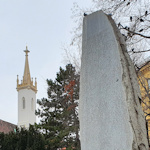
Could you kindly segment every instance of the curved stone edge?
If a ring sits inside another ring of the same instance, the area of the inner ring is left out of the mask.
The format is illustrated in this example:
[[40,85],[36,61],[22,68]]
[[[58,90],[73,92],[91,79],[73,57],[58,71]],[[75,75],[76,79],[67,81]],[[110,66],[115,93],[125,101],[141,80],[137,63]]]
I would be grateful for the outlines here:
[[132,150],[149,150],[147,132],[146,126],[146,122],[145,117],[140,105],[139,98],[141,98],[140,91],[138,84],[136,72],[133,64],[128,53],[127,52],[125,40],[124,41],[123,37],[120,32],[111,16],[107,15],[108,18],[113,28],[114,32],[114,33],[116,36],[116,40],[117,40],[120,52],[121,62],[123,70],[122,79],[122,80],[124,84],[126,95],[126,99],[128,107],[130,121],[129,121],[132,128],[133,133],[133,137]]

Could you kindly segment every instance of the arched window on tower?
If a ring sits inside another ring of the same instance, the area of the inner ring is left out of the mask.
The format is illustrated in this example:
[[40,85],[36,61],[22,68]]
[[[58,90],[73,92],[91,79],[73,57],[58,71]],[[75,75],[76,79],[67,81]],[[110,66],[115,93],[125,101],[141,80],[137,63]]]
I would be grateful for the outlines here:
[[25,109],[25,98],[23,96],[22,101],[22,108]]
[[34,101],[32,97],[31,104],[31,109],[33,112],[34,106]]

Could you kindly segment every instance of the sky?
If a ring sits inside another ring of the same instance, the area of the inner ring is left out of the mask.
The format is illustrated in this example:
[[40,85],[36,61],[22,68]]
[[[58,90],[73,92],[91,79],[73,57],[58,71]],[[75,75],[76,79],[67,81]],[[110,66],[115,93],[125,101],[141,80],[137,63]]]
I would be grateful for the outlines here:
[[38,91],[36,96],[37,100],[47,96],[47,88],[46,79],[52,79],[54,80],[58,71],[60,66],[65,67],[64,58],[64,50],[62,49],[63,45],[68,44],[72,36],[70,32],[75,25],[72,18],[71,19],[72,13],[73,3],[77,2],[81,8],[85,8],[91,5],[91,0],[39,0],[0,0],[0,65],[0,119],[16,124],[17,124],[18,118],[17,114],[18,112],[18,94],[16,90],[16,83],[17,75],[19,75],[19,80],[21,81],[23,76],[25,61],[25,55],[24,51],[27,45],[30,52],[28,57],[31,77],[37,78]]

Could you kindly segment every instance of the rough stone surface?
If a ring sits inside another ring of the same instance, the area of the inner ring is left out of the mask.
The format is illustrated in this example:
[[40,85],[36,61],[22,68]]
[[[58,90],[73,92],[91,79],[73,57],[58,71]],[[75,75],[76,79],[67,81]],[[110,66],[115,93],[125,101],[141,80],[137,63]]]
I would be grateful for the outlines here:
[[81,69],[80,92],[79,116],[80,118],[80,129],[81,149],[84,150],[148,150],[148,144],[145,119],[139,101],[140,94],[138,86],[137,79],[134,67],[126,51],[125,43],[114,22],[109,16],[105,15],[102,11],[99,11],[85,17],[83,24],[82,54]]

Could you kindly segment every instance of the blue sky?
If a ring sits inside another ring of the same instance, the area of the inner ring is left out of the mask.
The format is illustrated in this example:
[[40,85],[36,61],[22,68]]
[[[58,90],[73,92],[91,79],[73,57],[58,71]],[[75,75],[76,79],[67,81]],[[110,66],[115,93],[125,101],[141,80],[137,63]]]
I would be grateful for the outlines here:
[[84,8],[89,6],[91,0],[62,0],[64,1],[56,0],[1,0],[0,3],[0,57],[1,55],[0,64],[0,84],[0,119],[16,124],[17,124],[17,100],[18,102],[16,87],[16,81],[18,74],[21,81],[24,72],[25,54],[23,51],[27,45],[30,51],[29,56],[29,62],[31,77],[37,77],[38,88],[37,99],[40,99],[47,96],[46,91],[47,87],[46,83],[46,79],[54,79],[56,74],[59,70],[59,66],[66,66],[63,62],[63,58],[64,50],[62,49],[63,45],[70,43],[71,36],[70,32],[74,25],[74,23],[71,17],[72,13],[71,8],[73,8],[73,3],[76,2],[80,5],[79,6]]

